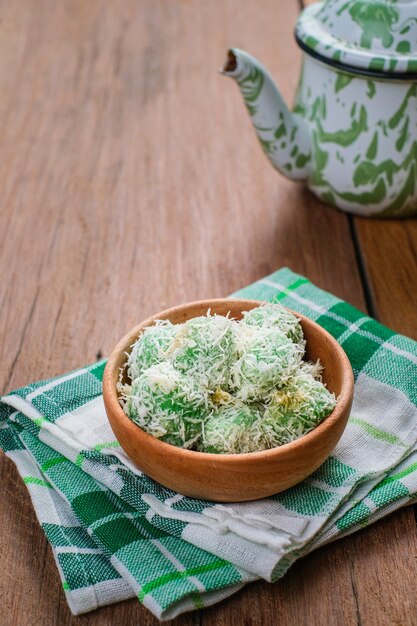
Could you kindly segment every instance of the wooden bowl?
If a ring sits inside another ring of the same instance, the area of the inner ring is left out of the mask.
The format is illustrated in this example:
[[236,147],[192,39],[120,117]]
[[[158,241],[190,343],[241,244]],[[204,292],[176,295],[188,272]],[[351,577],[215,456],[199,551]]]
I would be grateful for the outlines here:
[[330,334],[314,322],[298,313],[307,343],[307,358],[314,361],[319,358],[324,367],[323,379],[330,391],[339,399],[333,412],[311,432],[292,442],[270,450],[240,454],[213,454],[182,449],[161,441],[146,433],[126,416],[120,405],[116,386],[120,369],[126,362],[126,354],[144,328],[151,325],[158,319],[168,319],[173,323],[181,323],[191,318],[206,314],[209,308],[212,314],[225,315],[229,312],[235,319],[241,319],[242,313],[260,305],[259,301],[239,299],[214,299],[189,303],[160,312],[141,323],[124,336],[114,349],[106,365],[103,380],[103,392],[105,407],[112,430],[124,450],[140,469],[162,485],[187,496],[222,502],[234,502],[258,499],[278,493],[300,482],[320,466],[331,453],[343,433],[348,419],[353,397],[353,373],[348,359],[342,348]]

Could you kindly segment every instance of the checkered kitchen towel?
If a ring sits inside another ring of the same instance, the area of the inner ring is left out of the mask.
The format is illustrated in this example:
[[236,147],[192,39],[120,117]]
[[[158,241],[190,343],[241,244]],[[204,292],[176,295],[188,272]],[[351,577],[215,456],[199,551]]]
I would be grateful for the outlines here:
[[355,373],[355,399],[347,429],[331,457],[307,480],[283,493],[261,501],[229,505],[220,505],[182,496],[164,488],[139,472],[121,450],[106,420],[101,393],[101,383],[104,361],[58,378],[29,385],[2,398],[0,410],[0,446],[15,463],[28,488],[40,523],[53,549],[66,597],[73,613],[83,613],[103,605],[135,596],[160,619],[167,620],[185,611],[206,606],[227,597],[249,581],[261,577],[271,582],[281,577],[298,557],[325,543],[363,527],[395,509],[417,499],[417,343],[382,326],[343,301],[315,287],[306,279],[285,268],[233,295],[283,303],[321,324],[341,343],[349,357]]

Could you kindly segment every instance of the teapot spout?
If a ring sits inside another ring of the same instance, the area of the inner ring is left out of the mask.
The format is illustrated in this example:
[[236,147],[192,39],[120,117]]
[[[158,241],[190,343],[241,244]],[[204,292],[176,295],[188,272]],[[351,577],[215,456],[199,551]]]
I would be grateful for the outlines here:
[[236,80],[240,89],[253,123],[258,138],[264,150],[274,167],[289,178],[296,180],[303,180],[308,178],[311,170],[311,141],[309,131],[305,120],[297,114],[290,112],[282,97],[267,70],[253,57],[241,50],[234,48],[229,50],[227,60],[219,72]]

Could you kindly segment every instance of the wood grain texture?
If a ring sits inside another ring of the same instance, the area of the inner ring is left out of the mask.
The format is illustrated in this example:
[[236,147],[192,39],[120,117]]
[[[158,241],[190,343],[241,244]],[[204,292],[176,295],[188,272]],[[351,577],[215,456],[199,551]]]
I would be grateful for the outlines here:
[[[0,387],[4,392],[33,380],[62,373],[107,354],[120,336],[136,323],[157,310],[189,300],[223,296],[285,264],[310,277],[314,282],[364,309],[365,302],[348,218],[316,201],[309,193],[273,172],[259,148],[236,86],[216,74],[228,45],[243,47],[263,60],[280,82],[285,98],[292,100],[298,77],[300,55],[291,35],[299,7],[297,0],[259,2],[164,0],[110,2],[103,0],[22,0],[18,3],[0,1],[0,182],[1,188],[0,233]],[[174,620],[179,626],[226,624],[341,624],[413,624],[417,551],[412,514],[402,512],[350,538],[322,549],[299,562],[277,586],[258,582],[216,607]],[[27,492],[11,462],[0,456],[0,558],[5,570],[0,580],[4,626],[139,623],[144,626],[158,622],[134,600],[76,618],[70,615],[49,547],[37,523]],[[378,253],[367,266],[371,278],[387,265]],[[404,272],[402,250],[391,246],[392,264]],[[406,331],[409,323],[398,307],[394,324]],[[387,299],[375,285],[381,312]],[[360,246],[365,240],[365,230],[357,235]],[[374,238],[370,225],[367,240]]]
[[412,218],[401,220],[384,220],[372,221],[361,218],[354,218],[354,225],[362,260],[365,277],[369,291],[369,297],[376,317],[383,323],[389,326],[394,330],[407,335],[417,340],[417,218]]

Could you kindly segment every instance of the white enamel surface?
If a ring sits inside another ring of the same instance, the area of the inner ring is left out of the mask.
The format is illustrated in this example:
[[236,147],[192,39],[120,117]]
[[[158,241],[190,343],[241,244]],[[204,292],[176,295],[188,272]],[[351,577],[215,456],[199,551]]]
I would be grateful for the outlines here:
[[297,22],[296,33],[303,43],[320,55],[354,67],[394,73],[417,72],[417,0],[404,0],[397,2],[385,0],[328,0],[324,2],[314,3],[302,12]]
[[[316,137],[320,148],[329,154],[327,165],[322,172],[326,185],[316,185],[314,174],[317,170],[317,154],[313,141],[312,156],[312,174],[307,184],[314,193],[322,198],[326,191],[335,190],[336,205],[344,210],[362,215],[373,215],[385,210],[397,197],[410,173],[410,167],[416,166],[416,150],[410,166],[395,174],[391,182],[386,175],[381,177],[387,190],[386,196],[382,202],[364,204],[344,199],[337,194],[370,192],[373,187],[372,182],[355,188],[354,179],[356,170],[361,161],[366,160],[366,155],[373,138],[377,133],[378,141],[378,149],[374,161],[376,165],[387,160],[392,160],[398,165],[405,159],[417,137],[417,97],[411,97],[405,111],[410,120],[403,150],[398,150],[398,143],[404,124],[403,120],[394,128],[390,128],[390,120],[400,108],[411,86],[408,81],[371,81],[375,88],[375,95],[369,99],[370,81],[361,77],[353,77],[347,85],[336,93],[336,82],[340,75],[337,71],[305,54],[304,59],[303,78],[300,85],[297,101],[303,105],[311,136]],[[351,145],[342,146],[329,141],[323,142],[319,140],[319,122],[326,133],[335,133],[349,128],[355,120],[359,120],[361,106],[366,110],[367,129],[360,134]],[[327,112],[325,119],[314,121],[312,110],[316,98],[325,98]],[[417,203],[416,188],[413,197],[408,199],[408,203]],[[355,115],[351,118],[351,110],[356,105]]]

